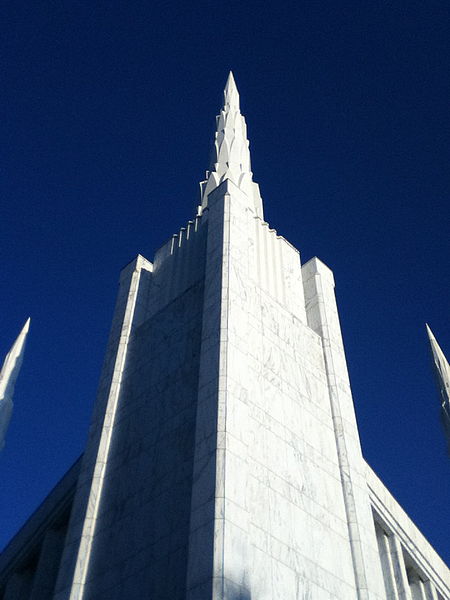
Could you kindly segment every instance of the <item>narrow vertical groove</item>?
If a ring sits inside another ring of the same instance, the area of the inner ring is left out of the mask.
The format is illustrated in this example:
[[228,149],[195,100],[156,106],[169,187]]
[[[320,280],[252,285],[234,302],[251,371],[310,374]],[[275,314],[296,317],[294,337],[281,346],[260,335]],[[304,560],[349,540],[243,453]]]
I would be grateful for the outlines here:
[[429,580],[424,583],[424,586],[427,600],[438,600],[438,597],[436,589],[433,583]]
[[[350,467],[345,439],[341,433],[343,428],[342,422],[342,418],[338,404],[333,397],[333,390],[337,389],[337,383],[334,376],[331,375],[334,371],[333,359],[330,350],[326,348],[324,343],[324,352],[328,382],[330,391],[330,398],[332,417],[336,434],[335,437],[338,456],[340,467],[341,480],[344,493],[344,503],[347,519],[349,534],[351,552],[353,561],[358,599],[365,600],[368,598],[368,586],[365,573],[365,563],[363,553],[361,547],[359,527],[358,523],[355,519],[356,507],[350,473]],[[328,334],[328,322],[325,326]]]
[[267,258],[267,242],[268,228],[268,224],[262,221],[262,232],[261,230],[262,238],[261,250],[262,262],[262,278],[261,282],[263,289],[264,289],[270,292],[270,279],[267,266],[268,261]]
[[387,600],[399,600],[396,588],[393,565],[389,547],[389,542],[388,535],[377,524],[376,529],[377,539],[384,582],[385,583]]
[[[227,193],[224,198],[223,246],[223,252],[221,294],[220,335],[219,341],[220,349],[220,354],[219,375],[222,371],[225,381],[228,373],[228,332],[230,297],[230,220],[230,197]],[[222,428],[223,432],[223,443],[224,447],[220,450],[223,455],[223,459],[221,465],[223,480],[223,496],[220,500],[222,506],[221,515],[221,564],[220,568],[221,578],[221,596],[220,600],[225,600],[224,577],[225,551],[225,521],[226,517],[225,512],[226,476],[226,451],[227,411],[227,388],[225,383],[225,388],[219,391],[220,397],[223,404],[223,413],[219,410],[223,420]],[[225,333],[225,341],[223,338]]]
[[254,219],[255,226],[256,236],[256,247],[255,252],[256,256],[257,274],[257,281],[258,285],[262,286],[261,271],[261,244],[260,240],[261,228],[261,222],[259,218]]
[[284,257],[283,255],[282,240],[276,235],[276,245],[278,257],[279,272],[280,284],[281,291],[280,302],[284,305],[286,305],[286,296],[285,281],[283,275],[285,271]]
[[281,301],[280,295],[279,276],[279,267],[277,251],[276,244],[277,243],[276,236],[276,232],[273,228],[268,230],[269,236],[270,253],[271,255],[272,271],[273,289],[272,293],[274,297],[279,301]]
[[399,600],[413,600],[412,597],[405,565],[402,547],[398,538],[395,534],[389,535],[389,546],[390,554],[393,566],[397,592]]
[[[343,429],[342,420],[338,399],[334,399],[334,394],[337,389],[334,362],[331,349],[325,340],[331,340],[331,337],[327,316],[323,313],[321,321],[323,329],[322,336],[327,377],[330,394],[330,403],[333,423],[335,430],[335,438],[340,468],[341,480],[344,493],[344,503],[348,524],[350,544],[353,562],[358,598],[364,600],[368,599],[368,587],[365,572],[365,566],[363,554],[360,544],[359,526],[355,518],[356,510],[350,473],[350,467],[345,438],[342,434]],[[323,298],[322,282],[320,278],[320,291]]]

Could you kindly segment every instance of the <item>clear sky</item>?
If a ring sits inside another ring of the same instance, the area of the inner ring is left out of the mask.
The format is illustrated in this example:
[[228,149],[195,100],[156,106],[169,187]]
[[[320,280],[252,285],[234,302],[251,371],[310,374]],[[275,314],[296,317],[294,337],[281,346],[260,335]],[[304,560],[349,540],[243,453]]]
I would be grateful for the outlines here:
[[234,71],[249,132],[255,180],[260,183],[267,221],[301,251],[303,262],[316,254],[333,269],[364,456],[442,556],[449,562],[450,463],[439,421],[439,406],[424,325],[427,320],[445,352],[450,356],[449,298],[450,214],[450,3],[442,2],[203,2],[59,2],[3,3],[0,9],[1,128],[0,177],[0,353],[3,358],[29,314],[32,318],[29,341],[16,393],[14,413],[5,448],[0,457],[0,546],[10,538],[83,449],[113,309],[120,269],[139,252],[151,260],[156,249],[191,217],[198,200],[198,184],[207,168],[214,123],[229,68]]

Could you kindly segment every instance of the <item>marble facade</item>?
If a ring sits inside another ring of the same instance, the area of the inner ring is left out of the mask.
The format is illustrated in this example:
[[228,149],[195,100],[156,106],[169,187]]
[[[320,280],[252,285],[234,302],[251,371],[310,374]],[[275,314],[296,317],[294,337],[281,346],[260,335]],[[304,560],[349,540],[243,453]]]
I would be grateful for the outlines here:
[[[140,256],[124,269],[86,451],[61,496],[71,499],[70,519],[65,520],[64,536],[40,537],[34,534],[43,518],[38,516],[0,561],[4,600],[34,598],[38,584],[52,600],[417,600],[450,600],[449,571],[362,458],[335,297],[333,273],[317,257],[302,265],[299,252],[264,221],[262,200],[251,171],[249,146],[234,78],[230,75],[217,125],[212,163],[201,188],[201,202],[197,215],[157,253],[152,263]],[[39,575],[40,551],[51,562],[61,547],[60,561],[47,587]],[[17,562],[15,549],[28,547],[38,554],[37,562]],[[56,513],[49,495],[47,523],[55,529],[49,516]],[[22,573],[28,573],[21,595],[16,591]],[[35,574],[29,565],[37,563]]]

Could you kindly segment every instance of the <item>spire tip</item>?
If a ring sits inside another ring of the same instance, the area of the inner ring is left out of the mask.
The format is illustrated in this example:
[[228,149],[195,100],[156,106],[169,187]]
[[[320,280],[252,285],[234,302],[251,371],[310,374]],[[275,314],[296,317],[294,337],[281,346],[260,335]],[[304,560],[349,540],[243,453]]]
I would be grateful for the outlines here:
[[436,342],[435,336],[434,335],[428,323],[425,323],[425,325],[427,333],[429,340],[431,343]]
[[234,77],[233,73],[230,69],[224,91],[224,104],[232,106],[239,108],[239,94]]

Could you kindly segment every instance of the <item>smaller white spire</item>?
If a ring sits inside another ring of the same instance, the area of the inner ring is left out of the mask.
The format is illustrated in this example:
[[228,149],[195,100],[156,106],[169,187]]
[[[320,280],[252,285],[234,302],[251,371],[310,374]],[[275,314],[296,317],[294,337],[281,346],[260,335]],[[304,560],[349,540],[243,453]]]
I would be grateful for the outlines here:
[[224,105],[216,119],[216,131],[210,167],[206,174],[206,180],[200,183],[201,191],[201,208],[207,207],[208,195],[224,181],[229,179],[248,196],[250,204],[256,215],[262,217],[262,203],[258,184],[254,182],[250,159],[249,144],[245,119],[240,112],[239,93],[232,73],[230,70],[224,91]]
[[441,398],[441,417],[447,437],[449,452],[450,454],[450,366],[442,350],[436,340],[428,324],[426,324],[427,333],[428,335],[432,352],[434,365]]
[[436,368],[443,379],[447,378],[447,386],[450,387],[450,367],[448,362],[444,354],[431,330],[428,324],[426,324],[427,333],[428,335],[432,351],[434,361]]
[[26,340],[30,324],[30,318],[28,318],[19,335],[10,350],[7,354],[0,372],[0,450],[4,445],[5,436],[11,416],[13,407],[13,398],[15,385],[23,360]]

